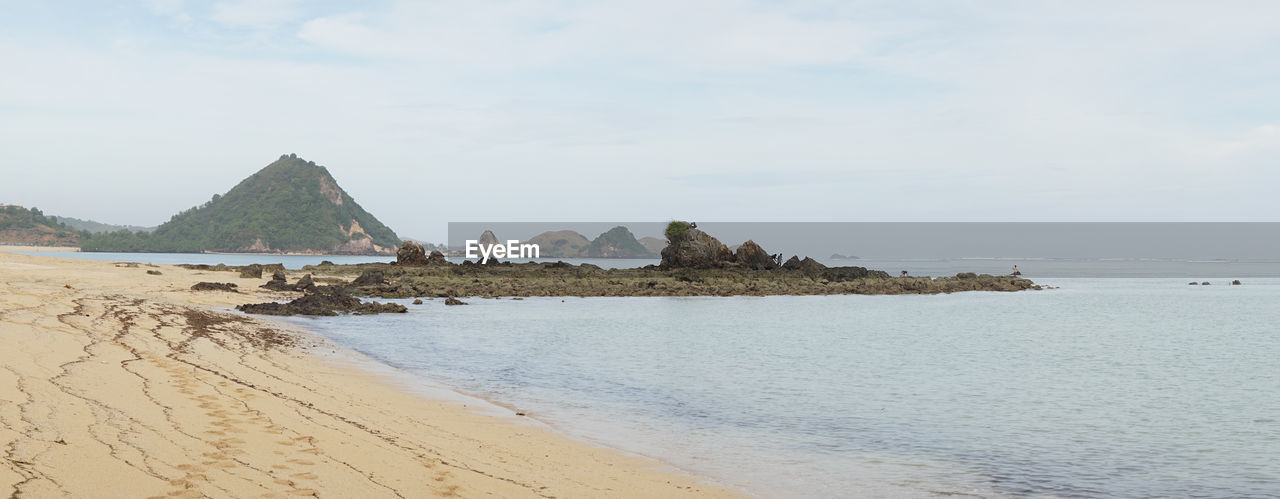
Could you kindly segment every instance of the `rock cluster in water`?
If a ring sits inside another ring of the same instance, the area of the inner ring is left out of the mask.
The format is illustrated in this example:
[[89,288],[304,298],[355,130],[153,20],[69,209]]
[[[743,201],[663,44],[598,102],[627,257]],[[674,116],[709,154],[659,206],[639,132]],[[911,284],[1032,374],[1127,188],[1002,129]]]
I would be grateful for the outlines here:
[[287,316],[295,315],[334,316],[343,314],[364,315],[383,313],[404,313],[408,311],[404,305],[389,303],[365,302],[349,294],[345,289],[340,287],[325,286],[312,288],[301,297],[284,303],[272,302],[238,305],[237,309],[243,312],[255,314]]
[[688,225],[676,235],[669,234],[669,244],[662,252],[662,264],[642,268],[606,270],[591,264],[572,265],[564,262],[524,263],[501,262],[482,266],[469,261],[453,265],[436,252],[425,258],[415,243],[405,243],[398,255],[404,256],[392,264],[322,265],[305,267],[308,271],[350,279],[347,289],[354,295],[388,297],[431,297],[450,298],[462,296],[498,297],[549,296],[691,296],[855,294],[930,294],[980,290],[991,291],[1016,291],[1041,288],[1031,281],[1017,277],[964,273],[953,277],[935,278],[921,277],[893,278],[887,272],[857,267],[828,267],[811,258],[793,257],[780,266],[766,250],[749,240],[732,252],[715,238]]

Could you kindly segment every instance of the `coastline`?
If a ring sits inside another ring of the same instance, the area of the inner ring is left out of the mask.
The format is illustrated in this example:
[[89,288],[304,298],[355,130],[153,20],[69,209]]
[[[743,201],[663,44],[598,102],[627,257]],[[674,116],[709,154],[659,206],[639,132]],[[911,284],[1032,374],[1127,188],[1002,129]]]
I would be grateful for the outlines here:
[[[346,496],[500,495],[505,496],[735,496],[655,461],[559,436],[541,425],[478,412],[454,401],[434,399],[347,359],[341,347],[289,324],[222,312],[233,305],[284,298],[282,294],[258,289],[259,280],[165,265],[118,265],[111,262],[13,254],[26,248],[0,247],[0,338],[8,347],[0,356],[0,490],[33,495],[92,495],[105,489],[132,496],[185,495],[340,494]],[[191,291],[189,286],[204,279],[240,283],[241,293]]]

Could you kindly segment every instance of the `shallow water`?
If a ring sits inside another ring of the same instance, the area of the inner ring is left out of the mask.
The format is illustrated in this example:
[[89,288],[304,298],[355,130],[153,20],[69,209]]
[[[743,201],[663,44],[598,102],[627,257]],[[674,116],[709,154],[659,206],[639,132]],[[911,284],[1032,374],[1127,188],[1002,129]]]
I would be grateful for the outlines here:
[[1008,294],[980,292],[933,296],[843,296],[695,298],[532,298],[520,301],[472,299],[469,306],[445,307],[439,299],[412,308],[408,315],[307,319],[295,321],[406,372],[520,408],[571,435],[646,454],[750,492],[772,496],[971,494],[1089,496],[1280,496],[1280,279],[1251,278],[1242,286],[1188,286],[1185,279],[1060,279],[1044,281],[1061,289]]
[[[995,275],[1008,274],[1016,264],[1027,278],[1097,277],[1185,277],[1191,279],[1224,278],[1229,280],[1253,277],[1280,277],[1280,261],[1140,259],[1003,258],[957,258],[909,260],[874,258],[850,260],[817,259],[828,266],[860,266],[875,270],[884,270],[894,275],[904,270],[914,276],[951,276],[961,272],[989,273]],[[283,263],[287,269],[300,269],[306,265],[316,265],[326,260],[339,264],[352,264],[394,261],[391,256],[219,254],[181,253],[42,252],[33,251],[24,254],[112,261],[163,264],[209,264],[246,265],[254,263]],[[635,268],[660,262],[656,259],[628,259],[588,258],[570,259],[542,258],[534,260],[511,260],[515,262],[540,261],[544,262],[565,261],[572,264],[588,263],[605,268]],[[464,258],[450,257],[450,262],[461,263]]]

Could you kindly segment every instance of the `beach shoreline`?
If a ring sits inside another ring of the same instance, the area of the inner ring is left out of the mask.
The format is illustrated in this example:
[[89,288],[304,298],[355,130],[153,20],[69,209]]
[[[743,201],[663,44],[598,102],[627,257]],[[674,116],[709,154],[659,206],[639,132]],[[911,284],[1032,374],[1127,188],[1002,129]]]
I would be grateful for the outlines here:
[[[545,425],[497,413],[485,414],[456,400],[439,400],[360,366],[362,357],[294,324],[224,312],[235,305],[284,298],[289,295],[257,288],[263,281],[166,265],[132,264],[14,254],[27,248],[0,247],[0,338],[7,346],[0,358],[0,489],[23,495],[97,495],[106,490],[129,496],[242,496],[246,495],[441,496],[736,496],[655,460],[559,436]],[[241,292],[193,292],[190,285],[204,280],[236,282]]]

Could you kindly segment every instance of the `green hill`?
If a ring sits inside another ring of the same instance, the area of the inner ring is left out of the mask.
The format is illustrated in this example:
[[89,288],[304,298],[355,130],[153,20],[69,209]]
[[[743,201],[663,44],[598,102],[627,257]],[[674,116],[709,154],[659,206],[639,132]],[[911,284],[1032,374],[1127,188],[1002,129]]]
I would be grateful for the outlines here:
[[58,216],[49,218],[54,218],[59,222],[76,231],[86,231],[90,233],[95,233],[115,232],[121,230],[128,230],[134,232],[142,231],[147,232],[153,231],[156,227],[147,227],[128,225],[121,225],[109,224],[100,222],[69,217]]
[[631,232],[624,226],[617,226],[601,234],[586,247],[586,256],[596,258],[651,258],[655,256],[637,240]]
[[525,241],[525,243],[539,245],[540,257],[545,258],[574,258],[583,256],[590,243],[584,236],[572,230],[547,231]]
[[0,244],[9,244],[43,246],[76,246],[83,233],[79,233],[72,228],[59,222],[55,217],[47,217],[38,209],[33,207],[29,209],[19,206],[11,205],[0,205]]
[[177,214],[150,233],[122,231],[91,235],[82,241],[82,251],[183,252],[286,252],[340,254],[393,254],[400,240],[395,233],[358,205],[352,197],[339,187],[326,168],[288,154],[245,179],[224,195],[214,195],[210,201]]

